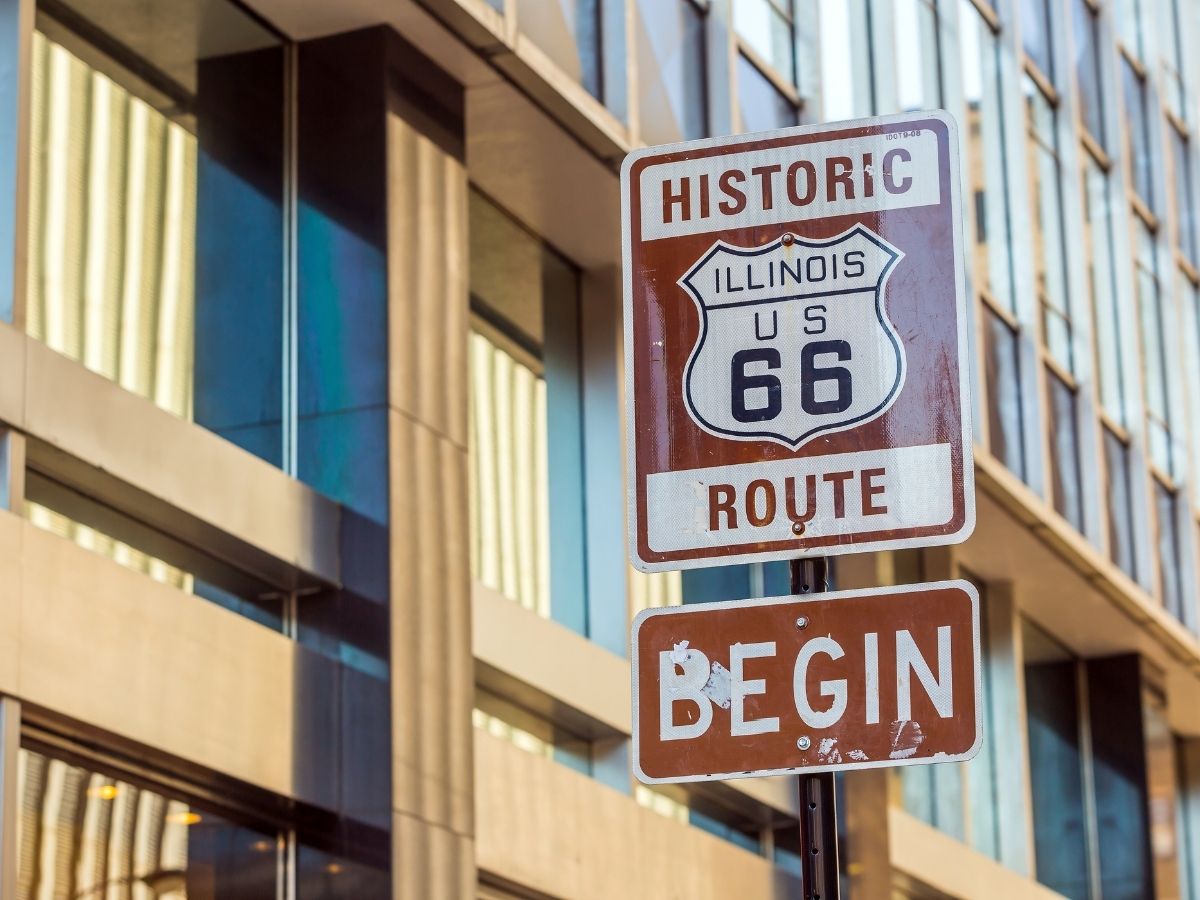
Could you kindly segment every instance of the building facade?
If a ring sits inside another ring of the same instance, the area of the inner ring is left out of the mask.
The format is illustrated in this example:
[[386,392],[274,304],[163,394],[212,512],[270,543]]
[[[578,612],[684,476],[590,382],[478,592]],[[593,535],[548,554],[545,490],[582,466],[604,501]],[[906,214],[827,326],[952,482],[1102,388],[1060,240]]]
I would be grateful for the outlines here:
[[963,546],[838,558],[832,578],[842,588],[968,577],[983,597],[985,746],[974,761],[839,777],[844,896],[856,898],[1200,898],[1200,156],[1200,7],[1190,0],[39,0],[0,0],[0,898],[230,899],[800,897],[795,780],[767,779],[650,790],[631,779],[628,623],[640,608],[787,593],[781,563],[642,575],[628,565],[624,541],[619,162],[635,146],[918,109],[945,108],[959,120],[970,305],[978,528]]

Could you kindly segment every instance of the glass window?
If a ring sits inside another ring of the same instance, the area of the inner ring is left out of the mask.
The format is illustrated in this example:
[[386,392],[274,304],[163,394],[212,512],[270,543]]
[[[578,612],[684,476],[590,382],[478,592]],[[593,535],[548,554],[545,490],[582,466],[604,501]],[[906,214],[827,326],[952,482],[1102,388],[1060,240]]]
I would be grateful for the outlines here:
[[823,119],[827,121],[845,120],[871,114],[870,108],[860,108],[856,86],[870,83],[870,69],[857,63],[855,32],[855,23],[850,4],[844,0],[819,0],[820,80]]
[[239,825],[155,791],[29,750],[20,751],[18,783],[20,798],[17,837],[17,900],[41,898],[157,897],[196,900],[260,900],[277,896],[279,843],[274,833]]
[[987,291],[998,305],[1015,315],[1015,299],[1012,288],[1010,223],[1007,186],[1008,180],[1004,152],[1004,127],[1001,97],[998,43],[995,35],[971,0],[960,0],[962,84],[966,106],[965,164],[974,212],[975,229],[973,275],[976,284]]
[[707,68],[706,62],[705,13],[692,0],[637,0],[639,118],[642,138],[647,144],[659,144],[700,138],[709,135]]
[[1064,247],[1064,225],[1061,201],[1060,169],[1056,131],[1057,114],[1055,109],[1030,77],[1026,76],[1024,82],[1028,114],[1030,167],[1033,196],[1034,254],[1045,344],[1051,356],[1068,372],[1074,372],[1073,347],[1073,329],[1067,289]]
[[1177,742],[1168,722],[1164,699],[1155,691],[1147,689],[1143,691],[1143,722],[1146,750],[1146,775],[1151,848],[1153,855],[1155,895],[1162,900],[1179,900],[1190,895],[1182,892],[1180,883],[1186,850],[1177,826],[1181,812],[1180,779],[1180,760],[1177,755]]
[[193,419],[277,466],[283,463],[284,157],[284,55],[281,40],[234,4],[222,0],[113,6],[100,0],[71,0],[41,9],[33,47],[27,329],[33,337],[180,417]]
[[1048,397],[1048,422],[1050,447],[1051,494],[1055,510],[1079,531],[1083,531],[1083,514],[1080,481],[1079,445],[1075,411],[1076,395],[1074,390],[1048,367],[1046,372]]
[[583,562],[582,437],[580,413],[578,271],[481,194],[473,190],[470,199],[472,333],[470,339],[471,408],[470,413],[472,571],[475,578],[539,614],[555,618],[582,633],[586,628]]
[[285,594],[276,587],[148,526],[55,480],[30,470],[26,473],[25,496],[25,514],[31,523],[130,569],[182,591],[201,597],[277,631],[283,631]]
[[896,86],[899,111],[909,111],[942,107],[938,41],[938,20],[935,3],[930,0],[895,0],[893,34],[897,64],[897,77]]
[[739,123],[739,130],[743,132],[766,131],[798,125],[798,111],[793,102],[779,90],[763,72],[744,55],[739,54],[737,65],[737,84]]
[[1115,10],[1115,21],[1119,38],[1127,50],[1137,59],[1142,60],[1145,54],[1143,28],[1145,21],[1143,6],[1143,0],[1114,0]]
[[1140,321],[1140,329],[1148,438],[1151,460],[1164,474],[1174,475],[1171,440],[1169,401],[1169,372],[1166,351],[1166,335],[1162,295],[1158,278],[1154,236],[1139,218],[1135,217],[1138,241],[1136,263],[1136,282]]
[[734,26],[739,36],[763,62],[771,66],[789,83],[795,84],[795,63],[791,0],[734,0],[733,7]]
[[987,320],[984,350],[985,373],[988,389],[989,444],[991,453],[1024,481],[1026,474],[1023,435],[1018,336],[1004,319],[993,311],[985,310]]
[[[1195,456],[1193,461],[1196,471],[1200,471],[1200,288],[1181,272],[1179,278],[1183,293],[1184,343],[1188,368],[1185,373],[1190,389],[1186,391],[1189,401],[1189,419],[1192,431],[1192,445]],[[1196,497],[1196,501],[1200,505],[1200,497]]]
[[1081,742],[1081,718],[1078,666],[1070,653],[1046,633],[1026,622],[1022,628],[1029,765],[1037,881],[1067,897],[1085,900],[1091,896],[1084,782],[1084,752]]
[[1108,542],[1108,551],[1110,559],[1131,578],[1136,578],[1136,566],[1133,533],[1133,505],[1130,475],[1129,448],[1125,441],[1107,427],[1102,427],[1106,487],[1105,494]]
[[1104,130],[1101,75],[1099,52],[1099,27],[1098,14],[1088,0],[1072,0],[1072,20],[1075,56],[1074,67],[1078,85],[1081,120],[1091,136],[1103,147],[1105,139]]
[[390,875],[386,868],[373,866],[302,843],[296,847],[296,900],[345,900],[349,898],[391,897],[392,887]]
[[475,727],[531,753],[559,762],[586,775],[592,774],[592,747],[589,741],[562,728],[551,720],[523,708],[496,694],[481,689],[476,692],[476,702],[473,711],[473,723]]
[[1172,126],[1169,130],[1171,137],[1174,179],[1175,183],[1173,193],[1175,200],[1178,226],[1176,235],[1180,253],[1195,266],[1197,262],[1197,212],[1195,201],[1191,147],[1189,136]]
[[1129,140],[1130,172],[1133,188],[1141,200],[1150,209],[1154,208],[1152,185],[1153,176],[1150,143],[1150,127],[1147,106],[1145,81],[1128,59],[1122,57],[1122,81]]
[[1162,59],[1165,101],[1167,109],[1182,122],[1189,122],[1191,117],[1188,113],[1187,91],[1184,77],[1183,50],[1187,26],[1181,15],[1180,0],[1161,0],[1162,8],[1162,21],[1166,26],[1165,32],[1161,35]]
[[582,84],[589,93],[602,101],[602,73],[601,18],[602,0],[541,0],[537,4],[517,3],[518,28],[551,58],[572,78]]
[[1177,524],[1177,496],[1176,492],[1156,478],[1154,482],[1159,583],[1159,595],[1164,608],[1179,620],[1183,621],[1183,597],[1179,532]]
[[1095,328],[1097,368],[1101,402],[1105,412],[1116,424],[1126,428],[1125,378],[1119,343],[1121,329],[1119,308],[1115,291],[1113,224],[1112,206],[1109,201],[1108,175],[1089,153],[1085,153],[1084,200],[1089,249],[1088,264],[1089,284]]
[[1025,52],[1047,79],[1054,82],[1053,58],[1052,53],[1050,12],[1047,0],[1019,0],[1019,11],[1021,34]]

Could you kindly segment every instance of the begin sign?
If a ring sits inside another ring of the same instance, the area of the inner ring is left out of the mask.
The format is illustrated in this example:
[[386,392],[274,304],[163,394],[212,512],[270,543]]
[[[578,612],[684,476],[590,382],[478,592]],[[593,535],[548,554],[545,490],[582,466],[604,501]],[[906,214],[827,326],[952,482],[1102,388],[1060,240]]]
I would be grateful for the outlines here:
[[635,566],[650,571],[955,542],[967,538],[974,525],[974,508],[957,138],[953,119],[942,112],[923,112],[649,148],[629,154],[622,170],[626,386],[629,444],[629,542]]
[[633,625],[634,768],[639,778],[648,784],[968,760],[980,749],[980,669],[978,593],[969,582],[957,581],[922,585],[646,610]]

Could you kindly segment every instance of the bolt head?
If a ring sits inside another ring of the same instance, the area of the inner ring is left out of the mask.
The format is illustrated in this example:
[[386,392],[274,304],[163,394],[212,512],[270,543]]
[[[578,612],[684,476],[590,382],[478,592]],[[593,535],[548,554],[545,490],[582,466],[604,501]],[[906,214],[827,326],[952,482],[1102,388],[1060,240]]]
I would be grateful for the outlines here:
[[796,536],[803,535],[806,529],[804,522],[797,520],[792,523],[792,531]]
[[804,752],[811,748],[811,738],[804,736],[797,739],[797,747]]
[[796,619],[796,627],[799,629],[805,629],[809,624],[809,618],[805,616],[801,616]]
[[781,241],[783,245],[791,245],[794,241],[794,236],[790,233],[786,233],[782,236]]

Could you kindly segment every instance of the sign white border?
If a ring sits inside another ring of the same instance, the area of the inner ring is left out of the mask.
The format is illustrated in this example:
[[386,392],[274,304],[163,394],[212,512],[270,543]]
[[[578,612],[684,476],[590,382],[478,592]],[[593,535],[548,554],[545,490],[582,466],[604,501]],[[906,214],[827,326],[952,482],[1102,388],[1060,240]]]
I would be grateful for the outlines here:
[[[677,143],[636,149],[625,157],[621,169],[624,358],[627,536],[629,557],[634,567],[644,573],[879,551],[949,545],[965,541],[974,530],[976,517],[974,475],[970,359],[968,351],[968,308],[966,292],[958,126],[954,117],[944,110],[930,110]],[[639,555],[635,418],[635,397],[633,367],[633,289],[630,178],[631,167],[642,158],[676,152],[738,146],[747,143],[825,132],[913,123],[931,119],[941,122],[947,127],[955,279],[964,500],[964,523],[956,532],[938,535],[880,540],[855,540],[850,543],[809,548],[796,548],[664,561],[643,560]]]
[[[984,715],[981,667],[982,663],[979,594],[974,585],[967,580],[957,579],[930,583],[858,589],[772,598],[761,598],[646,609],[635,617],[631,630],[632,698],[632,770],[638,780],[647,785],[714,781],[782,775],[793,775],[969,761],[977,755],[982,745]],[[892,594],[901,594],[932,591],[947,588],[961,589],[969,596],[972,608],[972,633],[974,653],[975,738],[971,747],[962,754],[895,760],[890,759],[823,765],[658,778],[646,775],[640,765],[640,718],[638,638],[641,626],[648,618],[685,613],[703,613],[713,610],[751,608]]]

